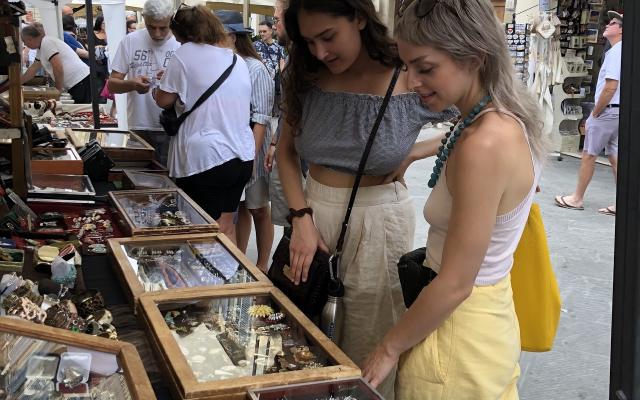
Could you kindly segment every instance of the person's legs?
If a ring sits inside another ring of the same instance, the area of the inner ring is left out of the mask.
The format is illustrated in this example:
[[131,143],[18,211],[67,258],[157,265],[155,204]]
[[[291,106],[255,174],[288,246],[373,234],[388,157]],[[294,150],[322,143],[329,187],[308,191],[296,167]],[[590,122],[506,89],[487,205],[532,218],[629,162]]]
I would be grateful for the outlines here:
[[589,117],[586,123],[586,133],[576,189],[572,194],[563,196],[560,195],[555,197],[556,204],[561,207],[580,210],[584,209],[584,197],[588,186],[593,176],[596,161],[598,156],[606,147],[610,137],[608,133],[606,121],[597,118]]
[[258,179],[245,189],[246,198],[245,203],[246,207],[252,215],[256,231],[256,240],[258,253],[258,257],[256,264],[262,271],[266,272],[268,268],[269,259],[273,242],[274,232],[269,205],[269,179],[265,177]]
[[89,75],[75,85],[67,90],[76,104],[87,104],[91,103],[92,98],[91,94],[90,79],[90,75]]
[[238,209],[238,217],[236,227],[236,233],[237,247],[241,252],[246,254],[247,249],[251,231],[252,227],[252,219],[251,215],[249,211],[245,206],[245,202],[241,202]]
[[223,212],[220,217],[215,221],[219,224],[220,233],[224,234],[235,246],[236,242],[236,232],[235,225],[233,222],[233,218],[234,212]]
[[258,257],[256,264],[263,272],[267,273],[269,263],[269,259],[274,238],[274,227],[271,221],[270,209],[268,205],[262,208],[249,210],[253,218],[256,229],[256,238],[258,253]]

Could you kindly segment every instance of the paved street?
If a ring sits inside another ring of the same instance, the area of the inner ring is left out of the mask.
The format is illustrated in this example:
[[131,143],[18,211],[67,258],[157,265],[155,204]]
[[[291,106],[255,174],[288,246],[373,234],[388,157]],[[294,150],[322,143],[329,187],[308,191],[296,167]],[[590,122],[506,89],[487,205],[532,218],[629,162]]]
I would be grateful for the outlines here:
[[[611,170],[608,166],[597,165],[594,179],[589,188],[584,211],[565,210],[555,206],[552,198],[557,194],[568,194],[575,188],[579,159],[568,157],[558,162],[555,157],[549,157],[540,186],[542,190],[537,196],[546,226],[552,259],[560,287],[563,302],[560,326],[553,351],[546,353],[523,353],[521,365],[522,375],[519,383],[521,400],[567,400],[578,399],[601,400],[608,398],[610,339],[614,238],[614,217],[597,214],[597,209],[614,203],[615,195]],[[406,180],[414,199],[417,224],[414,247],[424,246],[428,227],[422,215],[422,209],[430,190],[427,186],[427,176],[431,174],[434,158],[416,163],[407,171]],[[252,235],[248,252],[249,258],[255,260],[255,239]],[[427,137],[433,130],[424,130],[420,137]],[[281,230],[276,230],[276,242],[281,235]]]

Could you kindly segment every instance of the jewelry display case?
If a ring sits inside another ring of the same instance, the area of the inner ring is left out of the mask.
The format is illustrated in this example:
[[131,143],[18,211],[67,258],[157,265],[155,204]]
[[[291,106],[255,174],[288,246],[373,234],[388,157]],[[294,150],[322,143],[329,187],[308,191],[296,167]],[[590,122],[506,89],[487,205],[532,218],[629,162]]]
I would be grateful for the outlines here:
[[146,400],[156,398],[139,356],[132,344],[99,338],[28,322],[13,318],[0,317],[0,388],[0,399],[36,399],[59,400],[65,399]]
[[217,223],[199,206],[181,190],[175,189],[141,190],[115,191],[109,192],[111,202],[118,212],[123,230],[130,236],[151,235],[166,235],[184,233],[213,233],[219,230]]
[[180,288],[202,286],[218,286],[226,288],[265,286],[271,286],[269,279],[222,234],[208,234],[206,235],[176,235],[168,237],[145,237],[110,239],[108,243],[109,252],[112,256],[112,264],[124,288],[124,292],[135,309],[138,303],[138,299],[143,293],[170,290]]
[[120,160],[150,160],[154,159],[154,148],[139,136],[134,133],[129,131],[111,130],[81,129],[66,129],[65,134],[76,148],[84,147],[92,140],[96,140],[99,144],[114,162]]
[[69,147],[65,148],[36,148],[32,149],[31,168],[32,173],[43,174],[58,174],[79,175],[83,174],[84,167],[82,159],[74,147]]
[[145,160],[135,161],[137,160],[123,161],[114,161],[115,165],[109,172],[108,178],[109,182],[120,182],[124,180],[124,171],[129,170],[133,170],[141,172],[157,174],[165,176],[169,175],[168,169],[157,161],[155,160]]
[[87,175],[38,174],[33,173],[31,181],[28,190],[28,200],[33,201],[58,201],[72,203],[91,203],[95,202],[95,195],[96,193],[91,181]]
[[247,400],[385,400],[382,396],[366,382],[361,378],[355,379],[342,379],[298,384],[251,390],[248,393]]
[[154,349],[175,399],[246,400],[247,389],[341,378],[360,377],[360,369],[276,288],[215,289],[195,288],[145,294],[140,297],[141,319],[146,326],[150,343]]
[[124,170],[124,174],[122,182],[124,189],[135,189],[139,190],[148,189],[168,189],[177,188],[176,184],[167,176],[158,174],[132,170]]

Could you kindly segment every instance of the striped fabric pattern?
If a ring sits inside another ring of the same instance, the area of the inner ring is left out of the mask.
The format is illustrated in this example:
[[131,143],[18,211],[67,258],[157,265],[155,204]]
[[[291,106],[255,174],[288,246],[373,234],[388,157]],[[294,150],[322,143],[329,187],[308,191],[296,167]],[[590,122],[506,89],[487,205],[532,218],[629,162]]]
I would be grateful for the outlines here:
[[247,57],[245,61],[247,65],[252,83],[251,106],[251,122],[267,126],[265,136],[262,148],[257,153],[255,162],[256,170],[252,178],[246,186],[251,186],[257,179],[267,177],[269,173],[264,167],[264,162],[269,146],[271,138],[271,116],[273,107],[275,92],[274,81],[270,75],[266,66],[259,60]]

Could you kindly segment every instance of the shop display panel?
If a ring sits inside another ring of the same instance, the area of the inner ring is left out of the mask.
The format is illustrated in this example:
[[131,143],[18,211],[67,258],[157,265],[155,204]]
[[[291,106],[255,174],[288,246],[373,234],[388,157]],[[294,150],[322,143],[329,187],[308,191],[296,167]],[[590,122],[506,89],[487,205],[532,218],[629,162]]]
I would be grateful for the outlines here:
[[249,400],[383,400],[382,396],[360,377],[359,379],[337,380],[307,383],[302,384],[252,390],[249,393]]
[[0,390],[0,400],[27,400],[40,399],[55,400],[70,399],[121,400],[154,398],[152,390],[138,355],[132,345],[94,338],[87,339],[82,335],[47,327],[43,327],[8,318],[0,318]]
[[209,232],[216,231],[218,227],[214,220],[209,216],[194,202],[179,189],[170,189],[166,190],[151,190],[110,192],[109,196],[128,226],[128,230],[134,235],[143,233],[150,234],[162,234],[166,232]]
[[290,302],[281,292],[273,288],[237,289],[184,289],[165,293],[161,292],[146,294],[140,298],[142,311],[142,320],[147,324],[150,341],[156,348],[164,365],[164,369],[176,398],[219,399],[245,399],[249,388],[272,386],[338,378],[356,377],[360,375],[359,369]]
[[66,200],[84,202],[94,202],[95,190],[88,176],[84,175],[39,174],[33,173],[28,192],[29,199]]

